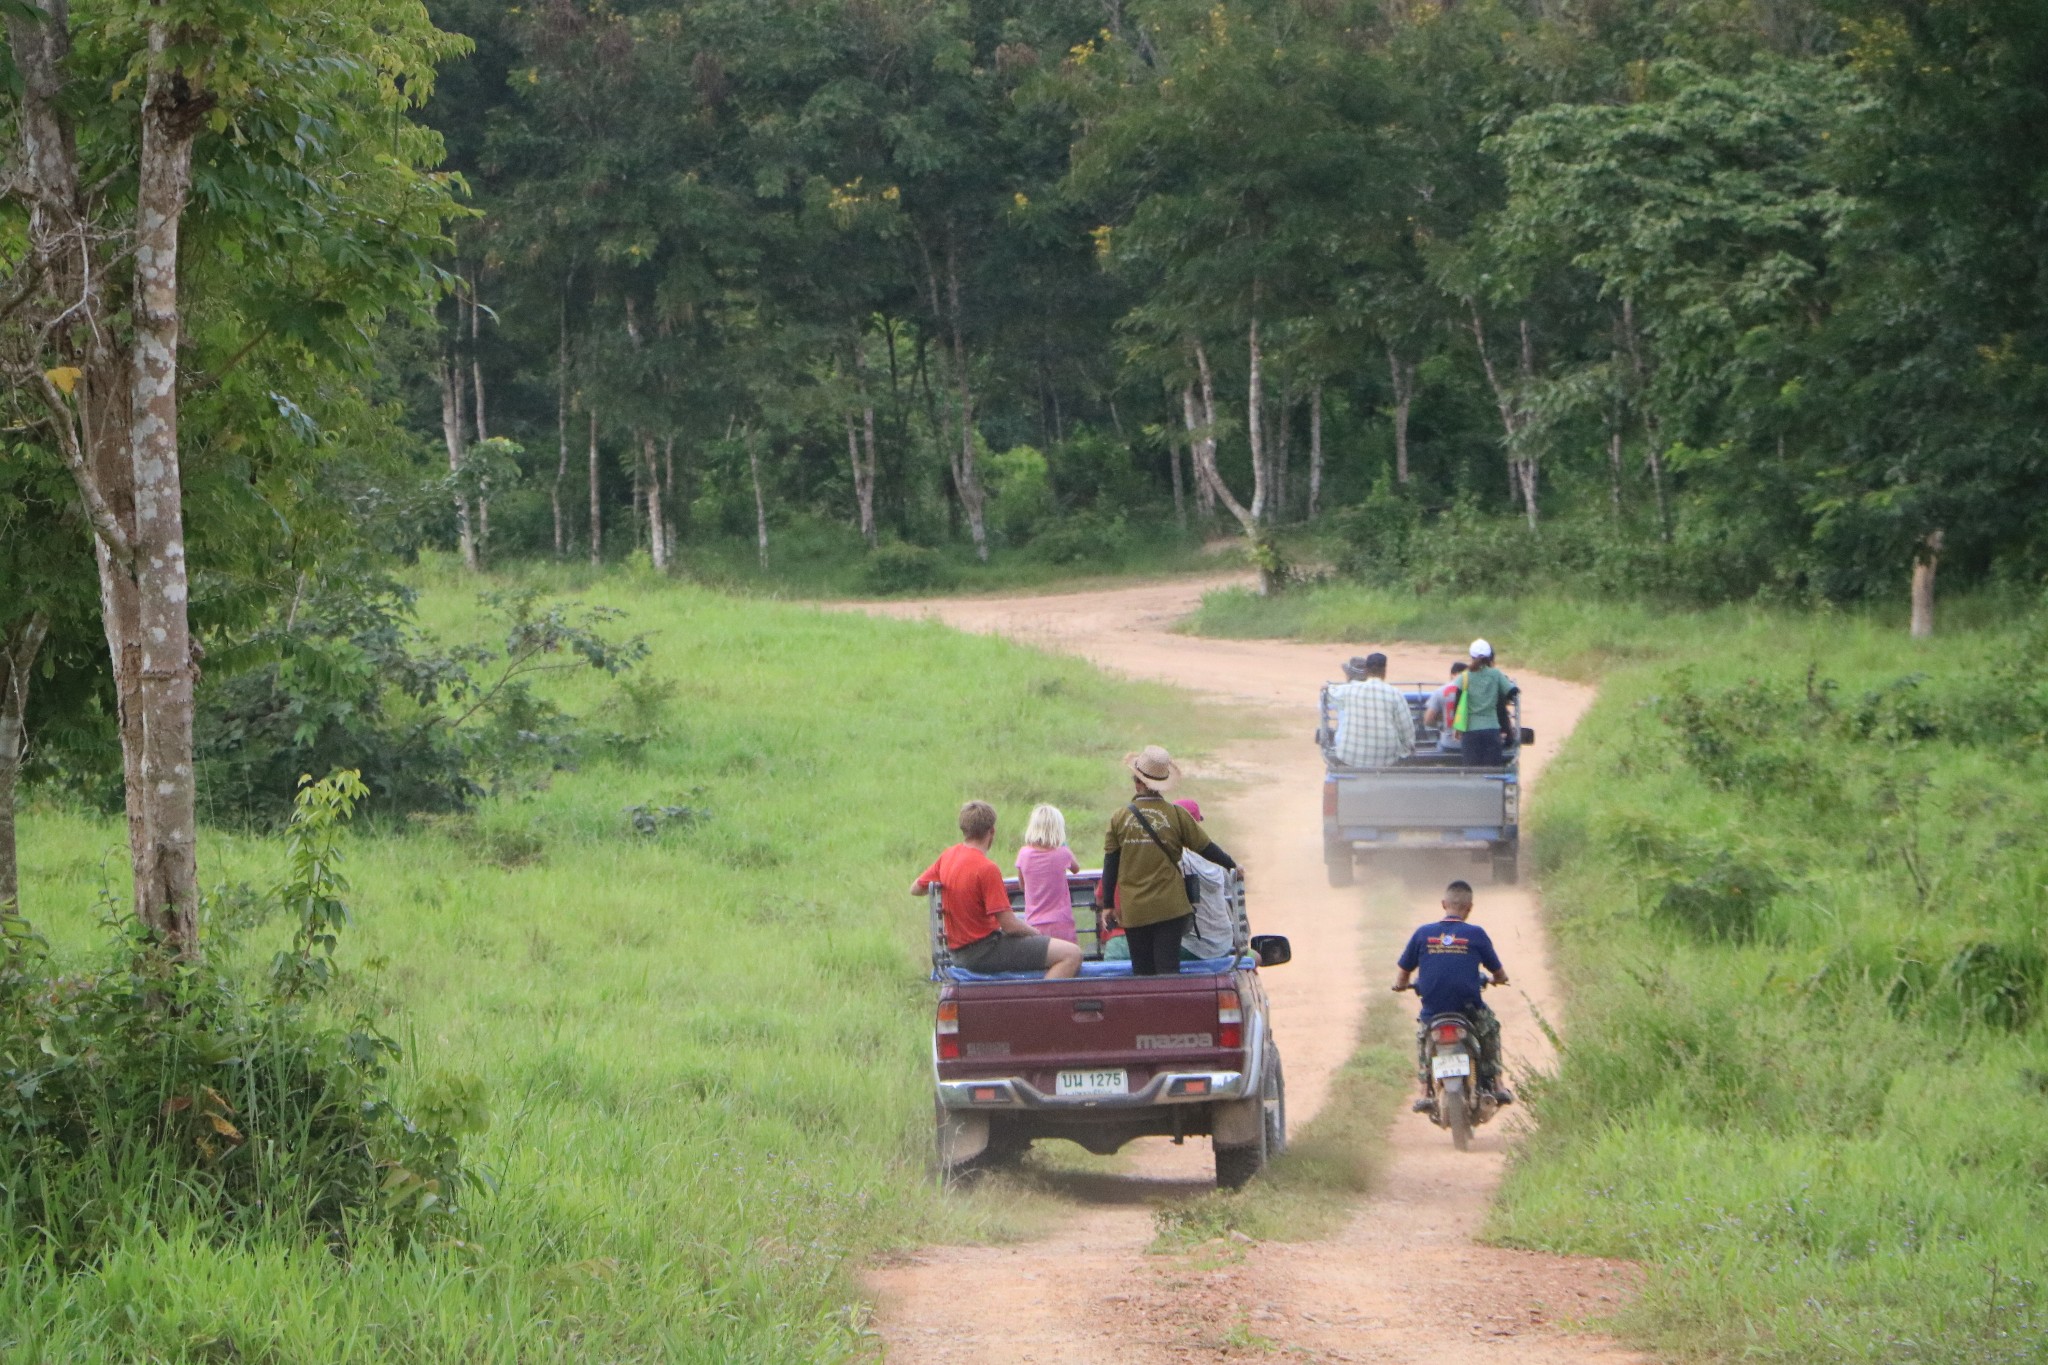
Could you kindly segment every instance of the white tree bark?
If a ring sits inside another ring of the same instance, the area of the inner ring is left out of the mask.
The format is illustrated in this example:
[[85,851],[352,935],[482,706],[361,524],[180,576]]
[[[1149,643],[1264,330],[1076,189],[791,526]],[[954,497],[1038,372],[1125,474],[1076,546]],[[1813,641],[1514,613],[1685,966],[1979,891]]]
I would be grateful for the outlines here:
[[1387,350],[1394,401],[1393,428],[1397,484],[1405,485],[1410,479],[1409,447],[1409,427],[1414,391],[1416,364],[1402,359],[1390,343]]
[[470,503],[459,481],[466,462],[464,378],[459,358],[451,355],[439,368],[442,406],[442,426],[451,479],[456,481],[453,499],[456,517],[459,550],[465,568],[473,572],[480,568],[476,536],[472,524]]
[[757,530],[757,555],[760,568],[766,570],[769,566],[769,535],[758,443],[748,431],[744,435],[749,461],[756,510]]
[[569,460],[569,441],[567,433],[568,399],[568,375],[567,280],[560,300],[557,363],[557,399],[558,465],[550,491],[554,552],[558,560],[566,556],[566,530],[562,496]]
[[1254,481],[1250,512],[1254,521],[1261,523],[1269,520],[1268,456],[1263,437],[1263,395],[1262,350],[1258,319],[1255,313],[1248,328],[1248,407],[1246,424]]
[[1914,559],[1911,586],[1911,612],[1909,630],[1910,638],[1918,639],[1931,638],[1935,628],[1935,598],[1936,574],[1945,536],[1943,530],[1937,529],[1927,535]]
[[644,477],[650,556],[654,568],[665,572],[668,566],[668,539],[664,519],[661,471],[655,453],[655,442],[653,436],[643,434],[640,443],[640,455]]
[[1318,383],[1311,392],[1310,425],[1310,469],[1307,517],[1312,522],[1318,518],[1324,470],[1323,425],[1323,399],[1322,386]]
[[589,562],[594,567],[601,567],[603,562],[602,545],[602,513],[599,442],[598,437],[598,415],[593,409],[588,415],[588,486],[589,508]]
[[1191,344],[1197,361],[1201,390],[1201,410],[1197,411],[1194,390],[1184,389],[1184,419],[1189,432],[1190,447],[1199,479],[1236,519],[1247,536],[1256,541],[1260,524],[1251,509],[1239,502],[1222,480],[1216,461],[1215,417],[1213,391],[1213,374],[1202,343],[1198,339]]

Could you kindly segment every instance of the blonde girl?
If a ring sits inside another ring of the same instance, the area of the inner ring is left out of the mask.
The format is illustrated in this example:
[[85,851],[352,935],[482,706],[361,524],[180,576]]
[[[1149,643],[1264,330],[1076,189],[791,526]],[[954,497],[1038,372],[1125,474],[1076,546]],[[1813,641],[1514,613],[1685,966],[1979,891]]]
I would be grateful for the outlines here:
[[1058,808],[1043,803],[1033,809],[1026,826],[1023,846],[1017,852],[1015,866],[1024,895],[1023,920],[1038,933],[1069,942],[1076,942],[1076,930],[1067,874],[1080,872],[1079,864],[1068,845],[1064,816]]

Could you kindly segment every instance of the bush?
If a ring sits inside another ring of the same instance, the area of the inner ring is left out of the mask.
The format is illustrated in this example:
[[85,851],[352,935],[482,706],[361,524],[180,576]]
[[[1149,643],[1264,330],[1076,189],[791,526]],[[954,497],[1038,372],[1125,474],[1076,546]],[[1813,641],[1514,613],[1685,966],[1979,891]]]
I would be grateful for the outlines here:
[[1129,547],[1131,531],[1124,514],[1106,515],[1091,508],[1059,518],[1039,529],[1029,548],[1030,555],[1042,562],[1059,566],[1092,565],[1108,569],[1122,565]]
[[870,552],[863,569],[863,581],[867,590],[880,596],[937,591],[951,586],[955,579],[952,568],[936,550],[916,545],[893,543],[881,546]]
[[52,1256],[59,1267],[83,1267],[139,1219],[167,1226],[189,1218],[225,1237],[265,1228],[312,1236],[338,1248],[372,1230],[410,1241],[450,1222],[470,1182],[454,1134],[482,1124],[480,1098],[466,1085],[447,1086],[418,1123],[397,1106],[387,1084],[398,1046],[363,1019],[345,1027],[323,1018],[316,1005],[333,980],[332,953],[345,913],[336,849],[340,826],[366,792],[354,773],[302,788],[291,825],[290,875],[266,900],[298,919],[292,943],[273,960],[265,988],[251,996],[221,965],[172,961],[118,906],[109,908],[110,945],[100,965],[84,974],[56,976],[28,926],[8,917],[0,979],[0,1171],[6,1172],[0,1231],[17,1264],[31,1252]]
[[297,779],[305,773],[349,769],[360,773],[378,810],[401,814],[465,810],[482,794],[576,763],[593,737],[533,687],[541,674],[586,666],[616,676],[632,668],[647,650],[641,637],[613,638],[608,630],[617,612],[543,604],[536,590],[485,595],[481,600],[503,631],[503,645],[445,647],[412,625],[414,593],[383,575],[341,571],[319,585],[287,620],[214,659],[195,714],[195,744],[209,817],[277,826],[290,816]]

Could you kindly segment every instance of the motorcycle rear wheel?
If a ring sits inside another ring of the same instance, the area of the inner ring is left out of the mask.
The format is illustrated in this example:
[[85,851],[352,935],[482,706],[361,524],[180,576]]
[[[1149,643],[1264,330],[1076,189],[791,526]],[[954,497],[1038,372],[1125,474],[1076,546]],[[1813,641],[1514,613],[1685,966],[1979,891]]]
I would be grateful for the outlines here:
[[1462,1152],[1469,1150],[1472,1134],[1471,1112],[1464,1078],[1453,1077],[1443,1080],[1438,1098],[1439,1112],[1446,1127],[1450,1129],[1455,1150]]

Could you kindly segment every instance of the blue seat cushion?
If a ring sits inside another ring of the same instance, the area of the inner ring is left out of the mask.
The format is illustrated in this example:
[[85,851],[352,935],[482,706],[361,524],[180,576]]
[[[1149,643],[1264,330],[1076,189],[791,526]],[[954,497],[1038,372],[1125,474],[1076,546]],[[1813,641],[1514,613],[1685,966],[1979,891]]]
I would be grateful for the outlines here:
[[[959,982],[1028,981],[1044,979],[1042,972],[979,973],[956,966],[948,966],[935,974],[935,978]],[[1247,955],[1240,959],[1225,957],[1183,961],[1180,965],[1180,975],[1219,975],[1228,973],[1236,966],[1251,968],[1257,966],[1255,957]],[[1131,975],[1131,964],[1127,961],[1084,961],[1080,970],[1080,978],[1102,978],[1127,977]]]

